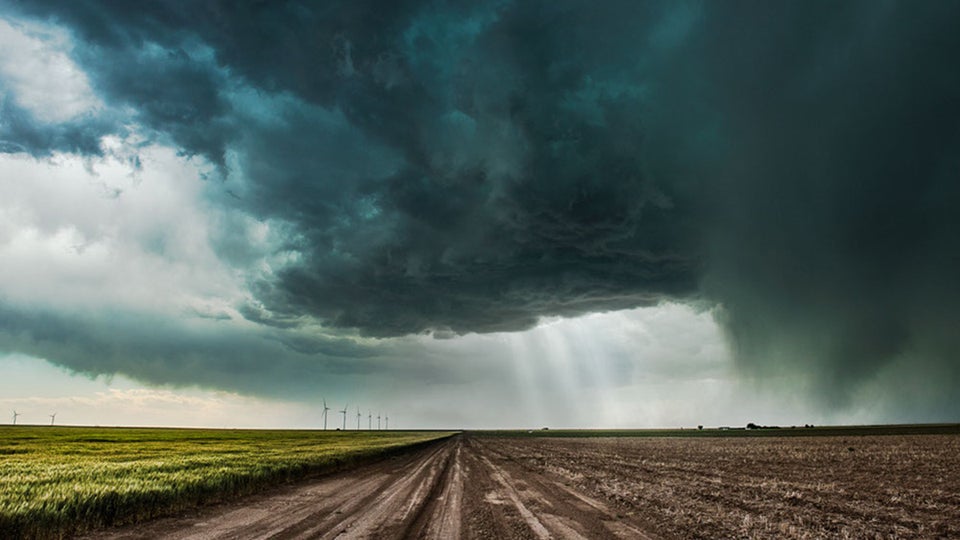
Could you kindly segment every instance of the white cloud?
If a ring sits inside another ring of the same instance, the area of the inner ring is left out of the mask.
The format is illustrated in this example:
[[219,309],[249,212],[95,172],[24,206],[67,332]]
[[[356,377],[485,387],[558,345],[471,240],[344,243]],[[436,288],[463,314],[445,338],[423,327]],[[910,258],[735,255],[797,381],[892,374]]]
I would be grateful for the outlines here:
[[0,78],[13,92],[13,96],[17,104],[28,110],[39,120],[50,123],[64,122],[100,107],[101,103],[94,94],[86,76],[70,58],[70,39],[63,30],[34,23],[0,19]]
[[206,203],[201,172],[193,161],[177,156],[173,148],[151,147],[141,150],[142,169],[136,171],[123,161],[110,157],[95,162],[60,154],[43,162],[21,155],[0,155],[0,221],[0,297],[19,304],[63,310],[119,309],[176,314],[226,309],[242,295],[240,278],[218,258],[211,241],[219,214]]

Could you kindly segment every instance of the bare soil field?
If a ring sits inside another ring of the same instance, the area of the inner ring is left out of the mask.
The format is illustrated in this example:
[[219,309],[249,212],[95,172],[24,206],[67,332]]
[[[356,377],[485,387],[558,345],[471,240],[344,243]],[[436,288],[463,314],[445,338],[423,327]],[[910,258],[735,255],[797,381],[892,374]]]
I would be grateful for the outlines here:
[[155,538],[190,539],[241,538],[637,538],[960,538],[960,437],[950,435],[704,439],[672,438],[492,438],[465,434],[409,454],[267,493],[130,528],[103,531],[88,538]]
[[665,538],[960,538],[960,437],[953,435],[692,439],[653,438],[647,439],[595,439],[481,440],[483,452],[494,459],[509,460],[529,474],[549,478],[606,502],[639,527]]

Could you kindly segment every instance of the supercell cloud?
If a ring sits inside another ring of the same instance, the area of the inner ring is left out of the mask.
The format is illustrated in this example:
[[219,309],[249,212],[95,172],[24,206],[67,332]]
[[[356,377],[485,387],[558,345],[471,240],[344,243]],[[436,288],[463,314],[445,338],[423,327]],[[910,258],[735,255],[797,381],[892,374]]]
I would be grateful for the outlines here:
[[[861,384],[909,379],[926,385],[931,411],[960,412],[948,391],[960,383],[960,316],[960,69],[960,6],[951,2],[341,2],[29,2],[4,2],[0,41],[25,51],[59,39],[61,55],[46,63],[71,82],[57,98],[9,61],[0,64],[0,151],[42,159],[67,154],[94,160],[117,154],[138,168],[141,147],[164,144],[207,166],[204,198],[213,219],[209,233],[216,259],[241,281],[225,313],[298,354],[360,359],[379,354],[375,340],[431,332],[437,336],[527,330],[544,317],[565,317],[677,302],[715,310],[744,373],[761,378],[799,377],[829,406],[843,406]],[[119,341],[92,331],[59,361],[91,373],[122,369],[89,365],[98,347],[134,352],[136,331]],[[9,345],[57,356],[28,318],[7,307],[0,314]],[[201,355],[226,359],[215,343],[185,341],[167,350],[154,335],[146,344],[150,365]],[[105,138],[122,141],[120,150],[103,145]]]

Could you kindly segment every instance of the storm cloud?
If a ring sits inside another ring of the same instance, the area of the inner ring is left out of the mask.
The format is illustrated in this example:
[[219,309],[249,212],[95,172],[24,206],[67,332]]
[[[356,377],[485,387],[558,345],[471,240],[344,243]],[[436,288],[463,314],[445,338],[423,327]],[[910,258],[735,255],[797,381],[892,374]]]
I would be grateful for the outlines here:
[[[210,162],[211,203],[270,226],[278,235],[269,269],[246,273],[249,297],[234,307],[252,323],[282,331],[316,325],[379,338],[433,332],[439,335],[527,330],[541,319],[679,302],[715,309],[744,372],[760,378],[807,374],[812,389],[830,405],[843,406],[856,385],[904,372],[944,388],[960,383],[956,307],[960,298],[960,72],[955,65],[960,48],[960,7],[950,2],[601,2],[326,2],[322,3],[64,2],[7,2],[9,15],[66,28],[76,43],[70,57],[86,74],[103,107],[63,122],[41,120],[12,98],[1,101],[0,150],[43,156],[57,151],[101,156],[100,137],[131,132]],[[242,270],[258,259],[230,229],[216,241],[219,257]],[[309,353],[327,345],[288,339],[292,349]]]

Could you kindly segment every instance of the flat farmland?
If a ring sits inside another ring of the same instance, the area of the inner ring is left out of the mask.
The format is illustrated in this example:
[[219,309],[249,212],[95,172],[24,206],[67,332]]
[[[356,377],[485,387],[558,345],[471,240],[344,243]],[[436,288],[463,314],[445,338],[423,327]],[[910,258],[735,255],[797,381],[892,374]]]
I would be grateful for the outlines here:
[[483,452],[521,474],[545,478],[611,504],[618,509],[618,516],[653,536],[681,538],[960,538],[960,435],[887,435],[883,436],[680,438],[506,438],[477,440]]
[[382,461],[211,508],[192,511],[139,526],[100,531],[91,537],[97,540],[271,538],[498,538],[568,539],[779,538],[960,538],[960,436],[955,434],[887,435],[680,437],[621,436],[614,437],[537,437],[522,431],[503,436],[479,435],[468,432]]
[[10,426],[0,427],[0,538],[59,538],[92,529],[137,522],[251,494],[279,484],[302,481],[414,448],[452,433],[381,431],[358,432],[265,430],[161,429]]

